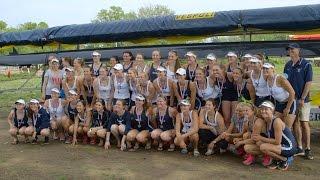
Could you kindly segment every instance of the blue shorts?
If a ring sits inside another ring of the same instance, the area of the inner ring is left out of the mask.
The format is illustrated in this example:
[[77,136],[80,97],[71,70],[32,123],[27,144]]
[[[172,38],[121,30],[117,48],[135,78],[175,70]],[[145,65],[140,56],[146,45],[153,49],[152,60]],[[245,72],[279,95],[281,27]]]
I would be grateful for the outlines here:
[[[275,101],[275,111],[281,113],[283,113],[283,111],[287,106],[287,102],[281,102]],[[297,108],[296,107],[296,101],[294,101],[291,106],[290,109],[289,114],[295,114]]]
[[294,156],[295,153],[296,155],[297,149],[296,147],[291,147],[293,148],[287,149],[290,148],[282,145],[281,148],[281,156],[288,157]]

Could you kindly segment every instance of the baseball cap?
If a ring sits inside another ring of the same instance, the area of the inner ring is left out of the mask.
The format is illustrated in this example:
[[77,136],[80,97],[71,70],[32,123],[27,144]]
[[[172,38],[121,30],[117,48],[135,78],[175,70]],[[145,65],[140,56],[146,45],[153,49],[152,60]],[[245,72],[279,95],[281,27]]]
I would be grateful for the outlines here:
[[196,54],[191,51],[188,52],[184,55],[187,56],[196,58],[198,56],[194,55]]
[[248,61],[256,63],[261,63],[261,60],[255,57],[253,57]]
[[182,100],[181,100],[179,104],[182,105],[191,105],[189,100],[188,99],[184,99]]
[[50,90],[52,91],[50,92],[60,93],[59,89],[55,88],[54,88]]
[[24,104],[25,106],[25,101],[23,99],[19,99],[14,103],[17,104],[17,103]]
[[102,55],[98,52],[97,51],[93,51],[92,56],[100,56]]
[[206,59],[210,60],[214,60],[212,61],[216,60],[216,56],[212,53],[211,53],[207,55]]
[[263,67],[268,69],[271,68],[275,68],[273,67],[275,66],[270,63],[265,63],[264,62]]
[[250,54],[246,54],[241,58],[251,58],[254,57]]
[[231,51],[227,53],[226,57],[237,57],[237,54],[234,52]]
[[267,107],[272,109],[273,111],[275,108],[275,107],[273,103],[269,101],[264,101],[264,103],[263,101],[259,107],[261,108],[262,107]]
[[54,62],[59,63],[59,60],[55,58],[51,60],[52,64]]
[[68,67],[64,70],[72,72],[74,71],[73,68],[69,67]]
[[166,71],[166,68],[165,68],[161,66],[160,65],[157,69],[157,71],[161,71],[162,72]]
[[145,97],[143,95],[139,94],[137,94],[136,97],[136,99],[143,101],[145,100]]
[[123,65],[121,64],[116,64],[113,68],[117,70],[123,70]]
[[39,101],[36,99],[31,99],[30,102],[31,103],[39,104]]
[[291,48],[293,49],[300,48],[299,44],[295,43],[291,43],[286,47],[286,51],[287,50]]
[[177,68],[176,74],[182,75],[180,76],[186,75],[186,70],[183,68],[179,68],[178,70]]

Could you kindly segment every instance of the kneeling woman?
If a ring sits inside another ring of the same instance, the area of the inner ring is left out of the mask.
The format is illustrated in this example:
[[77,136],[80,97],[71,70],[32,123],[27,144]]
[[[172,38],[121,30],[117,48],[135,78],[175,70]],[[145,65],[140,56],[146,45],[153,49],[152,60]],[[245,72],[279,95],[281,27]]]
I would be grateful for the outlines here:
[[156,117],[153,121],[154,125],[155,129],[151,132],[151,138],[156,142],[154,143],[159,143],[158,148],[159,151],[163,150],[163,142],[168,143],[170,143],[170,147],[167,151],[174,151],[175,146],[174,143],[175,131],[173,118],[176,117],[177,112],[175,109],[168,106],[166,98],[163,96],[159,96],[157,99],[157,107],[153,109],[153,117]]
[[33,127],[34,127],[33,136],[34,139],[33,139],[32,143],[35,144],[37,143],[38,135],[40,135],[44,137],[44,143],[47,144],[48,144],[49,140],[50,130],[49,131],[50,123],[50,116],[46,110],[40,106],[39,101],[35,99],[31,99],[29,105],[29,118],[31,119]]
[[[63,133],[62,128],[63,130],[62,123],[62,118],[64,115],[64,103],[65,101],[60,98],[59,97],[60,92],[59,89],[55,88],[54,87],[51,91],[51,99],[46,100],[44,106],[50,114],[50,120],[51,128],[53,131],[53,139],[56,140],[58,139],[57,133]],[[60,140],[63,141],[64,139],[64,134],[60,134]]]
[[[14,139],[12,143],[12,144],[16,144],[18,143],[18,139],[17,135],[23,135],[25,138],[25,142],[28,142],[28,137],[26,131],[28,127],[28,121],[27,112],[25,108],[25,101],[22,99],[20,99],[15,102],[15,108],[11,110],[7,119],[10,126],[9,132],[10,134]],[[32,132],[31,134],[28,135],[32,135]]]
[[140,94],[137,94],[135,100],[135,104],[136,105],[131,108],[131,113],[133,116],[133,120],[132,118],[131,125],[132,129],[128,132],[127,137],[127,144],[129,149],[131,147],[131,143],[135,142],[135,146],[129,151],[134,151],[139,148],[139,144],[146,144],[145,149],[151,149],[150,133],[153,129],[150,125],[149,121],[151,118],[152,112],[152,108],[148,109],[146,105],[145,97]]
[[280,118],[275,118],[274,115],[275,108],[273,104],[269,101],[265,101],[260,105],[261,111],[261,115],[263,119],[267,124],[268,130],[268,138],[262,136],[257,134],[254,135],[253,138],[260,146],[260,150],[263,154],[267,154],[273,158],[273,163],[268,167],[271,169],[275,169],[277,168],[283,170],[287,170],[288,166],[293,162],[293,156],[297,151],[295,138],[290,130]]
[[214,147],[217,151],[219,150],[220,152],[220,149],[224,151],[226,150],[228,146],[228,142],[220,137],[219,137],[226,129],[223,117],[222,116],[218,111],[216,108],[215,100],[213,98],[209,98],[211,99],[206,100],[205,106],[201,109],[200,113],[199,132],[200,141],[204,144],[208,146],[207,149],[206,155],[212,155],[214,151]]
[[[193,154],[195,155],[193,156],[199,156],[198,146],[199,138],[198,132],[199,126],[198,128],[199,123],[198,116],[196,111],[190,111],[191,103],[187,100],[185,99],[180,102],[181,113],[177,114],[176,119],[176,137],[174,141],[176,145],[182,148],[181,153],[184,154],[188,153],[187,146],[187,142],[192,143],[194,150]],[[182,129],[181,127],[182,124]]]
[[87,134],[90,139],[91,137],[91,144],[95,144],[96,142],[96,141],[97,136],[100,140],[98,146],[102,146],[105,144],[103,144],[105,137],[106,133],[106,129],[103,128],[103,126],[109,119],[110,115],[110,111],[106,110],[104,100],[99,100],[95,102],[95,108],[96,109],[92,110],[92,122],[91,127],[88,132]]
[[[107,131],[106,135],[105,148],[106,149],[110,148],[110,132],[113,134],[117,141],[117,147],[120,147],[122,151],[126,149],[126,138],[127,134],[131,128],[131,115],[126,109],[125,111],[126,102],[127,101],[118,99],[114,107],[114,112],[110,115],[110,120],[105,123],[104,127]],[[120,141],[120,139],[121,134],[122,135],[122,139]]]
[[83,143],[86,144],[87,144],[88,140],[88,136],[87,135],[91,121],[91,111],[86,109],[86,105],[84,100],[79,100],[76,105],[77,114],[75,117],[75,123],[69,127],[70,134],[72,131],[73,133],[73,140],[72,145],[75,145],[77,141],[77,136],[82,136],[83,138]]

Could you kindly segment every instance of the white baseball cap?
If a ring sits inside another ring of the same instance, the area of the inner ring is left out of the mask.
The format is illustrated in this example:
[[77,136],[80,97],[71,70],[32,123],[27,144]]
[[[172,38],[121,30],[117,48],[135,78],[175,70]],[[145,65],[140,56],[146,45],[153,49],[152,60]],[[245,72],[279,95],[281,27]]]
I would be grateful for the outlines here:
[[160,65],[157,69],[157,71],[165,72],[166,70],[167,69],[161,66]]
[[59,89],[55,88],[54,88],[50,90],[52,91],[50,92],[60,93]]
[[264,62],[263,67],[268,69],[271,68],[275,68],[273,67],[275,66],[270,63],[265,63]]
[[121,64],[116,64],[113,68],[116,70],[123,70],[123,65]]
[[179,104],[182,105],[191,105],[189,100],[188,99],[184,99],[182,100],[181,100]]
[[136,97],[136,99],[143,101],[145,100],[145,97],[143,95],[139,94],[137,94]]
[[176,74],[182,75],[180,76],[186,75],[186,70],[183,68],[179,68],[178,70],[177,68]]
[[254,57],[250,54],[246,54],[241,58],[251,58]]
[[78,93],[77,92],[73,90],[69,90],[69,93],[73,95],[78,95]]
[[54,62],[59,63],[59,60],[55,58],[51,60],[52,64]]
[[102,55],[98,52],[97,51],[93,51],[92,56],[100,56]]
[[226,57],[237,57],[237,54],[234,52],[231,51],[227,53]]
[[184,55],[187,56],[196,58],[197,56],[191,51],[188,52]]
[[212,53],[211,53],[207,55],[206,59],[214,61],[215,59],[216,61],[216,56]]
[[39,104],[39,101],[36,99],[32,99],[31,98],[30,103]]
[[260,107],[267,107],[272,109],[273,111],[275,108],[275,107],[273,103],[269,101],[266,101],[262,102],[262,104],[258,107],[262,108]]
[[26,104],[24,100],[22,99],[18,99],[15,103],[15,104],[19,103],[25,105]]
[[262,61],[256,57],[253,56],[249,61],[252,62],[257,63],[261,63]]
[[64,70],[72,72],[74,71],[73,68],[69,67],[68,67]]

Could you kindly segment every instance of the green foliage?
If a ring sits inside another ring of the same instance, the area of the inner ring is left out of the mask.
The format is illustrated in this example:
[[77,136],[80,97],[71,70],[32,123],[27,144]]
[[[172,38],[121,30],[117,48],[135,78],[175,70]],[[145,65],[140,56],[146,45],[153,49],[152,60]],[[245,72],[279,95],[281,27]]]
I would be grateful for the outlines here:
[[96,17],[93,21],[94,22],[102,22],[113,21],[127,19],[135,19],[137,18],[136,13],[133,12],[125,13],[121,7],[117,6],[112,6],[108,9],[101,9],[98,13]]
[[108,9],[101,9],[98,13],[96,17],[92,22],[97,23],[101,22],[105,22],[119,20],[129,20],[133,19],[151,17],[165,15],[170,15],[175,13],[174,11],[163,5],[152,5],[148,6],[139,8],[138,12],[137,13],[132,11],[128,12],[124,12],[124,11],[121,7],[117,6],[112,6]]
[[175,12],[167,7],[168,6],[162,5],[150,5],[148,6],[139,8],[138,13],[138,17],[141,18],[153,17],[156,16],[171,15],[175,14]]
[[7,23],[1,20],[0,21],[0,33],[5,31],[7,27]]

